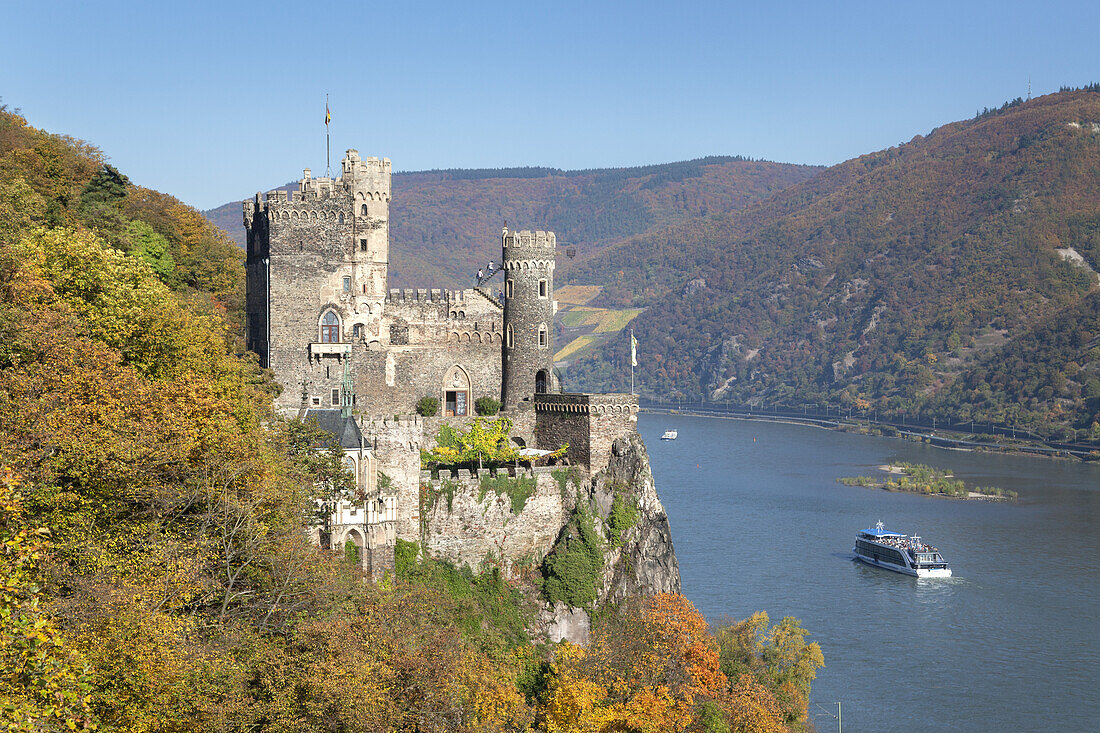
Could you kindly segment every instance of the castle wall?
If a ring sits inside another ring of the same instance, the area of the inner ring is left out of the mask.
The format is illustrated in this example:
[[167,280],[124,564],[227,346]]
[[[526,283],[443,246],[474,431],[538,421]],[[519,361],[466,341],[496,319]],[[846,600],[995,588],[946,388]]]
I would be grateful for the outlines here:
[[[420,482],[428,487],[434,503],[427,512],[425,549],[432,557],[446,560],[458,566],[465,564],[475,570],[490,556],[499,559],[507,572],[519,561],[538,563],[548,553],[567,518],[567,508],[560,487],[548,468],[539,467],[531,471],[521,471],[510,477],[503,469],[494,474],[487,469],[474,473],[463,470],[433,480],[428,472],[421,473]],[[513,512],[511,499],[506,495],[498,495],[487,483],[493,480],[516,480],[517,476],[535,483],[534,491],[518,514]],[[444,492],[452,489],[453,496],[450,506]]]
[[[424,439],[423,426],[417,415],[402,417],[396,420],[392,418],[366,420],[360,421],[360,427],[375,458],[378,472],[390,478],[390,489],[397,497],[395,524],[395,534],[397,538],[413,541],[419,540],[420,530],[419,498],[420,450]],[[378,484],[385,483],[379,475]]]
[[444,410],[446,390],[466,392],[466,414],[473,414],[476,399],[483,396],[496,397],[499,393],[501,374],[500,353],[502,334],[502,318],[500,305],[476,291],[442,292],[438,290],[395,291],[386,300],[382,322],[383,342],[357,349],[354,356],[356,371],[356,393],[367,397],[356,402],[359,412],[368,415],[409,414],[421,397],[432,396],[440,400],[440,410]]
[[571,463],[585,465],[592,475],[604,469],[610,460],[614,441],[636,432],[637,424],[638,401],[636,396],[624,394],[602,394],[559,393],[534,395],[535,433],[537,448],[555,451],[563,443],[569,443],[567,455]]

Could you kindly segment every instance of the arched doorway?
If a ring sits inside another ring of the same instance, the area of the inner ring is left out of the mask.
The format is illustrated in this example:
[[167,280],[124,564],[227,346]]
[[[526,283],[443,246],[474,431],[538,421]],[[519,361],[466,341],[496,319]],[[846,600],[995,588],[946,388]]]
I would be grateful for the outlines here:
[[465,416],[469,414],[470,406],[470,381],[466,371],[457,365],[449,369],[444,379],[443,390],[444,416]]
[[548,375],[546,370],[540,370],[536,373],[535,380],[535,393],[539,394],[548,393]]
[[344,556],[347,561],[354,564],[359,564],[362,560],[362,550],[365,544],[364,537],[355,529],[351,529],[345,536],[345,540],[343,548]]

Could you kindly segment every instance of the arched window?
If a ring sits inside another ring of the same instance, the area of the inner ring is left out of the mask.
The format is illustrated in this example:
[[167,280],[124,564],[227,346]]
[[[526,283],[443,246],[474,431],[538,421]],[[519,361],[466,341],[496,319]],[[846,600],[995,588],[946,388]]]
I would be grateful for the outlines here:
[[321,343],[340,343],[340,321],[338,317],[332,310],[326,312],[321,322]]
[[338,223],[342,225],[343,223],[344,225],[344,216],[342,212],[340,212],[338,216]]
[[506,331],[506,344],[507,348],[514,348],[514,333],[513,326],[509,324]]
[[361,215],[364,216],[368,216],[368,211],[367,206],[368,205],[364,204],[361,207]]
[[536,373],[535,380],[535,394],[544,394],[548,392],[548,382],[546,370],[540,370]]
[[548,337],[548,331],[545,324],[540,324],[538,332],[538,348],[543,349],[548,348],[549,344]]

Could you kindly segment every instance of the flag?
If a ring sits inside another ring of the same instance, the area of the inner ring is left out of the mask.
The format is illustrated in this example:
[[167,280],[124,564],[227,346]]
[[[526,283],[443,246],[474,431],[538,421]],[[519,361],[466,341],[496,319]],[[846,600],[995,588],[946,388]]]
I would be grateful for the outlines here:
[[330,122],[331,118],[327,101],[326,102],[325,122],[326,126],[328,126]]
[[631,331],[631,363],[632,367],[636,367],[638,365],[637,358],[637,341],[634,335],[633,331]]

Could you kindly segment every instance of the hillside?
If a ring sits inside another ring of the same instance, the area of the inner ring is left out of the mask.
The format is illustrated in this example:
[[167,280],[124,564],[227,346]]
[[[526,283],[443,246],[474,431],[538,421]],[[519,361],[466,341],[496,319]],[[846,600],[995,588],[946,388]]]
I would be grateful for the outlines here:
[[[714,212],[736,211],[779,190],[815,175],[821,168],[724,157],[712,157],[689,161],[633,168],[568,171],[544,168],[410,172],[394,173],[391,212],[390,274],[392,287],[465,287],[478,267],[500,256],[498,233],[506,220],[514,227],[555,230],[559,243],[577,246],[578,262],[632,235]],[[232,202],[203,213],[243,246],[244,233],[239,202]],[[571,264],[562,257],[561,268],[566,272]]]
[[[849,160],[735,214],[702,217],[636,236],[575,266],[569,273],[573,283],[605,286],[593,306],[647,306],[646,314],[633,322],[640,344],[638,383],[650,395],[762,402],[829,403],[877,409],[888,414],[918,414],[1065,428],[1089,428],[1100,416],[1100,358],[1096,268],[1100,268],[1100,94],[1092,87],[1010,104],[934,130],[903,145]],[[624,388],[628,372],[626,334],[619,334],[609,349],[587,352],[565,373],[569,384],[593,389]]]

